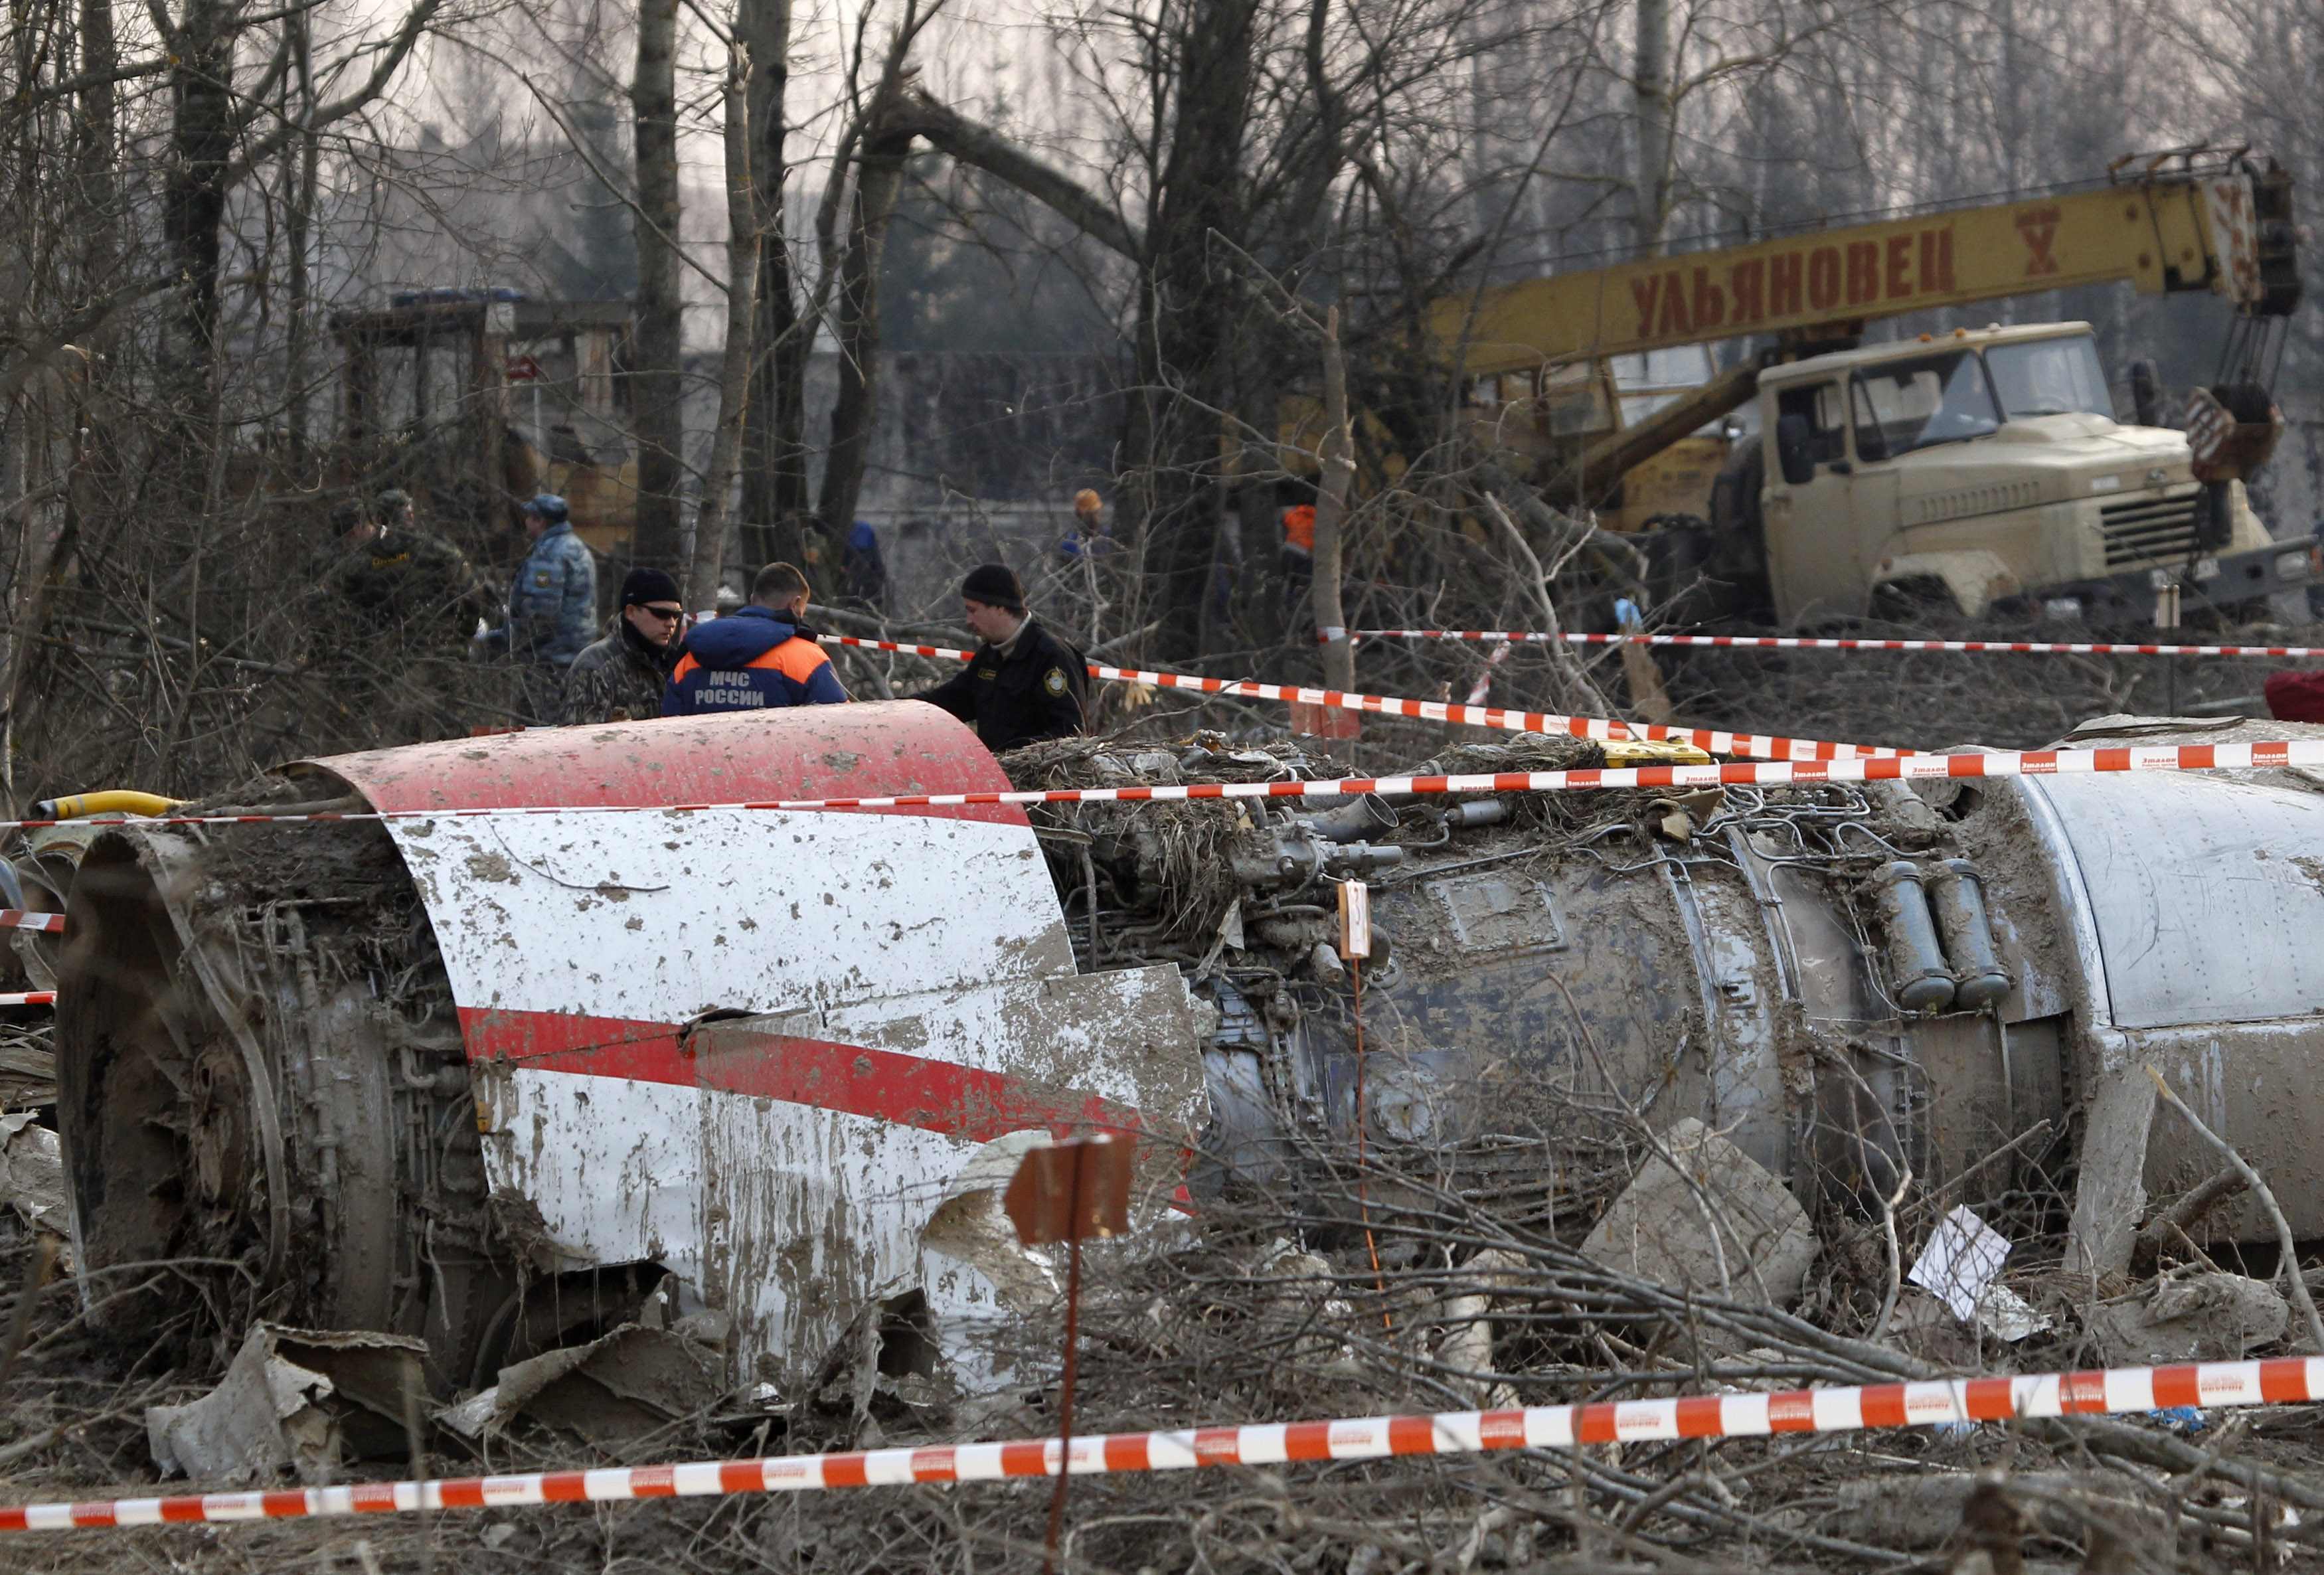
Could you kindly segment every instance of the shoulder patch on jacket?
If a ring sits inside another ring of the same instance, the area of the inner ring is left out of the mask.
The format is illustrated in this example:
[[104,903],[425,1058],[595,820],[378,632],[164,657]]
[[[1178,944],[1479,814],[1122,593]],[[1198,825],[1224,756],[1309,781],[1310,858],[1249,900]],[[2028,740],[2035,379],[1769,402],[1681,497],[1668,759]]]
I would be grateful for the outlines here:
[[1052,696],[1061,696],[1065,694],[1068,685],[1067,677],[1062,668],[1052,668],[1045,677],[1044,686]]
[[535,570],[534,578],[535,586],[545,587],[550,584],[552,576],[551,571],[546,568]]

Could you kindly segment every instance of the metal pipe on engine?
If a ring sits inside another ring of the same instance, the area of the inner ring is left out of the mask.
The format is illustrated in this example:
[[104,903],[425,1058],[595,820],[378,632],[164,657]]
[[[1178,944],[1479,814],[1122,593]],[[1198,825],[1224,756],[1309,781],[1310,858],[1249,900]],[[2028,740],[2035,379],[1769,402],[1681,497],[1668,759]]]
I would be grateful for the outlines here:
[[1871,880],[1885,933],[1894,999],[1906,1013],[1924,1015],[1946,1011],[1956,1001],[1957,987],[1941,948],[1918,865],[1904,860],[1886,863]]

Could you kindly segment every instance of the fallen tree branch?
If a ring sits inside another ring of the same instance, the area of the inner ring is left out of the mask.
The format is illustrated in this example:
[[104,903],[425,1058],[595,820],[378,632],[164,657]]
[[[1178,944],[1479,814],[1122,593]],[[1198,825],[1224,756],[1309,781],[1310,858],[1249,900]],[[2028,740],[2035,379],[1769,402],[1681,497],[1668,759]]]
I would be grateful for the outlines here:
[[2213,1209],[2244,1191],[2247,1184],[2240,1172],[2229,1165],[2161,1209],[2139,1232],[2134,1243],[2133,1267],[2151,1270],[2167,1240],[2175,1234],[2182,1236]]
[[2306,1322],[2313,1351],[2324,1354],[2324,1325],[2300,1269],[2295,1239],[2276,1199],[2259,1174],[2230,1144],[2211,1130],[2169,1086],[2159,1072],[2150,1064],[2144,1068],[2157,1090],[2159,1097],[2183,1119],[2195,1132],[2223,1156],[2264,1207],[2275,1229],[2282,1256],[2281,1271],[2289,1281],[2292,1297]]

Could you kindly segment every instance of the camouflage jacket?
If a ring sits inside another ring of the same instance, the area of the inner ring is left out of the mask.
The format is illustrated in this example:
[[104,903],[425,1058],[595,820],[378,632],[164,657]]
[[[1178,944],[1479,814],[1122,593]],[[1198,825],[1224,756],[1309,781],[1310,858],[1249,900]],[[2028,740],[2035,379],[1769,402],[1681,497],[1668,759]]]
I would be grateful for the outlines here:
[[595,559],[586,545],[574,533],[569,522],[560,522],[543,532],[519,568],[510,592],[510,649],[515,659],[565,668],[591,642],[596,625]]
[[377,630],[400,627],[419,634],[460,640],[473,634],[477,620],[489,610],[490,592],[464,555],[449,543],[418,531],[394,529],[363,545],[340,550],[324,576],[327,587],[354,607],[359,618]]
[[617,615],[612,631],[582,650],[566,670],[558,721],[562,726],[659,717],[663,686],[674,652],[656,653],[629,631],[626,623]]

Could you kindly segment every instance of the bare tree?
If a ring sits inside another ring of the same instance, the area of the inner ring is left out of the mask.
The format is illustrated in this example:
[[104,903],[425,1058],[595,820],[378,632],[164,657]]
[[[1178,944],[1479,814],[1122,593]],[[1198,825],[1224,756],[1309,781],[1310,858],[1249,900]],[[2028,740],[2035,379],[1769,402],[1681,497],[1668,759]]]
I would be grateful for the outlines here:
[[638,13],[636,66],[632,89],[637,200],[633,210],[640,278],[630,382],[638,455],[638,486],[632,557],[641,566],[676,566],[680,539],[680,475],[683,460],[683,305],[676,60],[678,0],[644,0]]
[[731,541],[729,495],[733,489],[747,417],[758,316],[755,293],[760,281],[765,218],[757,207],[758,183],[752,165],[755,139],[751,123],[751,76],[746,46],[730,40],[728,72],[722,87],[724,175],[727,198],[728,259],[726,272],[724,341],[721,355],[717,416],[708,463],[703,476],[692,557],[685,587],[688,605],[700,607],[714,598]]

